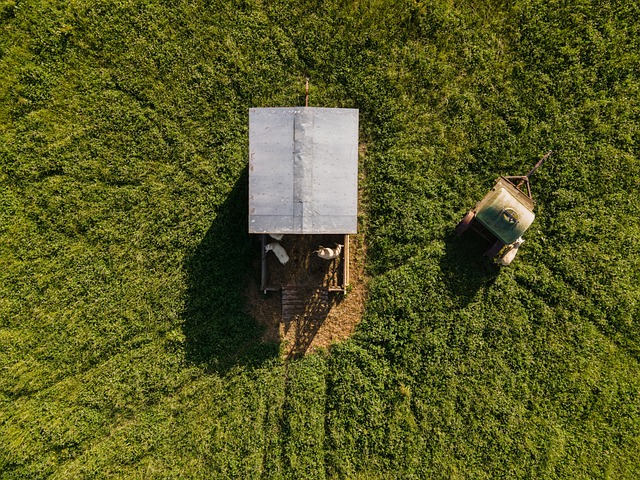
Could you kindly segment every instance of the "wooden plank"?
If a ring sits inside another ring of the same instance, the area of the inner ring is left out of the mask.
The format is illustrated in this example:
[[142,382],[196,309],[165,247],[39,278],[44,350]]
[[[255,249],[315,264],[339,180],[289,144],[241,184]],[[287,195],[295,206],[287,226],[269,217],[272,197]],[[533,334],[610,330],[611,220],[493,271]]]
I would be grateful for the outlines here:
[[281,300],[282,310],[282,316],[284,321],[290,321],[297,317],[307,319],[320,318],[325,317],[328,312],[329,308],[328,290],[325,288],[319,288],[300,286],[286,286],[282,288],[282,296]]
[[346,234],[344,240],[344,246],[343,269],[343,290],[345,294],[347,292],[347,288],[349,284],[349,264],[350,260],[349,247],[349,236],[350,235]]
[[266,277],[267,269],[266,261],[265,241],[266,235],[262,234],[261,237],[261,290],[266,294]]

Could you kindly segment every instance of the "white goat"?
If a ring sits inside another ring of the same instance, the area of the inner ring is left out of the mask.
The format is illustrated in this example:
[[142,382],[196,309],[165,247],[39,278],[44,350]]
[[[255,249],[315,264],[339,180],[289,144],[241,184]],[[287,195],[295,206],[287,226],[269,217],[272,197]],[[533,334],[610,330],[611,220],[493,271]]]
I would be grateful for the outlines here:
[[505,253],[496,259],[496,263],[499,265],[506,266],[510,264],[514,259],[520,247],[525,241],[521,236],[513,243],[509,246]]
[[276,256],[281,264],[285,264],[289,261],[289,257],[284,249],[281,244],[277,242],[273,242],[265,245],[265,252],[273,251]]
[[284,236],[284,234],[278,234],[272,233],[274,234],[269,234],[270,237],[278,241],[282,240],[282,239]]
[[318,250],[317,250],[312,253],[317,253],[318,257],[327,260],[331,260],[339,257],[342,251],[343,245],[336,244],[336,248],[332,249],[333,248],[324,247],[320,246]]

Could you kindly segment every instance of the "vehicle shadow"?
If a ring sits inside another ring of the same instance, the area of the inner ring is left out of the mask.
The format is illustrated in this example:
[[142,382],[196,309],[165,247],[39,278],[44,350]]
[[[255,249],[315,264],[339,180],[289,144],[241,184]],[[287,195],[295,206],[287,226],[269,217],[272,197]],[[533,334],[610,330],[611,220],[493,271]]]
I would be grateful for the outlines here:
[[278,343],[262,341],[264,328],[250,314],[247,304],[246,287],[252,273],[252,263],[259,252],[247,230],[248,206],[248,170],[245,169],[225,201],[220,205],[212,224],[202,240],[185,264],[188,286],[184,312],[183,332],[186,340],[186,357],[188,362],[205,366],[210,370],[222,373],[237,365],[258,365],[278,355]]
[[445,284],[458,308],[462,308],[469,304],[481,288],[490,286],[494,283],[501,269],[483,254],[489,246],[485,240],[470,233],[466,233],[459,237],[452,231],[445,239],[445,252],[440,262],[440,267]]

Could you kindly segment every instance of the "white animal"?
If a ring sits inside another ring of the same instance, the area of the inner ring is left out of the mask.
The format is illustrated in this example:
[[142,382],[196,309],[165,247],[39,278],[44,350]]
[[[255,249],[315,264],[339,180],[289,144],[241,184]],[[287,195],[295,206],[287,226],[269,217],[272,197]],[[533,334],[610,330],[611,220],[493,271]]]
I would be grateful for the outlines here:
[[289,261],[289,257],[286,252],[284,248],[277,242],[273,242],[265,245],[265,252],[273,251],[276,256],[281,264],[285,264]]
[[284,236],[284,234],[278,234],[272,233],[274,234],[269,234],[270,237],[278,241],[282,240],[282,239]]
[[496,259],[496,263],[499,265],[506,266],[510,264],[514,259],[520,247],[525,241],[521,236],[513,243],[509,247],[501,256]]
[[324,247],[320,246],[318,250],[317,250],[312,253],[317,253],[318,257],[327,260],[331,260],[339,257],[342,251],[343,245],[336,244],[336,248],[332,249],[333,248]]

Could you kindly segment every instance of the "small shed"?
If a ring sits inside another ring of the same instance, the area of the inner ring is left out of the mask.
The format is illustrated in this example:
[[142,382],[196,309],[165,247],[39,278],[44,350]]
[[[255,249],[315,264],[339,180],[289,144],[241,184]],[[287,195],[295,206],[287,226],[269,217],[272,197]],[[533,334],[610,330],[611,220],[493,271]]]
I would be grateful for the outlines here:
[[[248,226],[250,234],[261,234],[263,246],[270,240],[268,235],[285,236],[315,235],[327,236],[327,241],[337,235],[345,240],[342,263],[346,269],[339,289],[346,289],[348,281],[348,235],[357,233],[358,171],[358,109],[303,107],[286,107],[282,108],[252,108],[249,112],[249,211]],[[262,290],[279,289],[267,279],[265,252],[263,247],[263,271]]]

